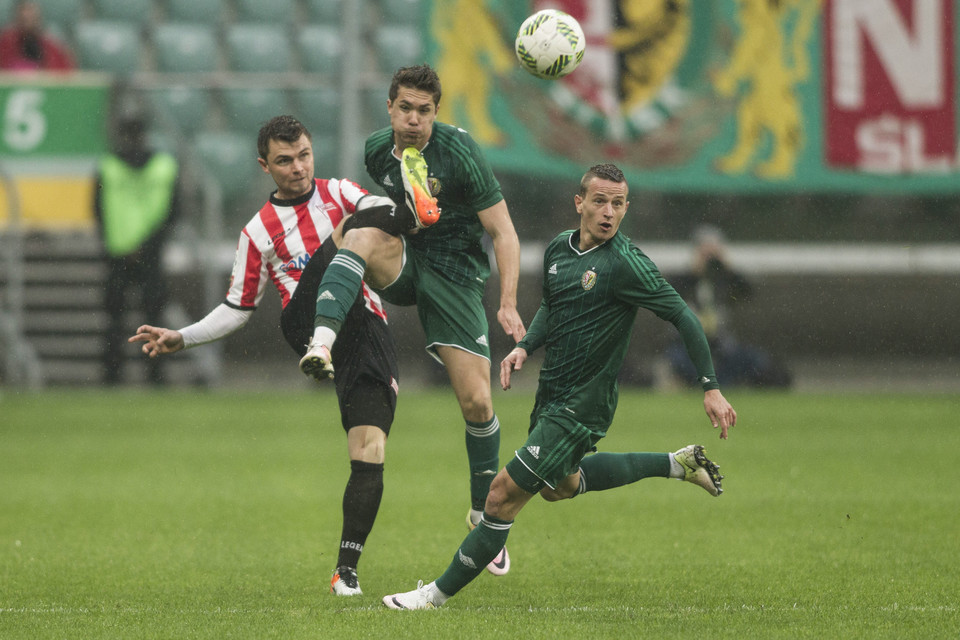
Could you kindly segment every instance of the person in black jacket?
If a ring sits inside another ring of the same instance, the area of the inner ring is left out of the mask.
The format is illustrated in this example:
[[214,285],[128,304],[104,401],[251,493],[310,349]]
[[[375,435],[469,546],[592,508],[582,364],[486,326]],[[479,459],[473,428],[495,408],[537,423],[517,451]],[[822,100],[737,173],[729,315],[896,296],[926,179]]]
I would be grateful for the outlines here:
[[[788,387],[792,381],[791,373],[771,355],[761,348],[742,342],[729,328],[729,316],[731,307],[749,300],[753,294],[753,287],[744,275],[731,267],[726,254],[726,241],[721,229],[711,225],[701,225],[695,231],[693,237],[693,255],[690,269],[687,273],[671,276],[671,283],[696,313],[708,338],[718,379],[726,386]],[[694,368],[681,343],[677,342],[666,351],[672,374],[679,380],[693,384],[697,378]]]

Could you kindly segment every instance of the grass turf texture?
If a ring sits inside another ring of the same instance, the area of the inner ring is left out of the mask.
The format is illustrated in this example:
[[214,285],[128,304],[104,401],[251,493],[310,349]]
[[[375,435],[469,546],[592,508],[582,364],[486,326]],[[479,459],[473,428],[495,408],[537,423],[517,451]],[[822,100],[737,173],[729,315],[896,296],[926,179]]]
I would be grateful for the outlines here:
[[[484,574],[441,610],[397,613],[380,605],[381,595],[411,588],[442,573],[466,530],[467,480],[462,426],[451,392],[404,393],[387,451],[386,488],[380,515],[359,567],[364,596],[338,599],[327,592],[339,540],[341,495],[348,472],[345,442],[332,392],[250,395],[219,393],[99,391],[0,396],[0,638],[432,638],[455,637],[589,638],[664,637],[909,638],[946,637],[960,628],[960,475],[956,396],[810,395],[730,392],[741,419],[728,442],[720,442],[704,417],[699,395],[625,392],[603,451],[672,450],[693,442],[704,442],[727,476],[724,495],[717,500],[689,484],[658,479],[550,505],[537,498],[522,512],[509,540],[515,567],[505,579]],[[494,396],[503,427],[502,463],[524,439],[532,394],[515,391]]]

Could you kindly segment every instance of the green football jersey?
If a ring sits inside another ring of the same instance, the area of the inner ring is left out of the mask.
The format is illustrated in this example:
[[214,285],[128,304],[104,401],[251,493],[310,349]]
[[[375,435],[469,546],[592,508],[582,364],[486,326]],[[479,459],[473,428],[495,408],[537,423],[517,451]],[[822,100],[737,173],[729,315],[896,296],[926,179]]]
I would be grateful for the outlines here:
[[[491,273],[489,259],[480,242],[484,231],[476,213],[502,200],[500,186],[478,145],[465,130],[435,121],[430,140],[422,152],[429,169],[428,182],[441,210],[440,218],[435,224],[407,237],[408,243],[425,257],[432,266],[458,284],[483,284]],[[365,148],[365,163],[368,174],[397,203],[405,202],[399,159],[393,155],[394,142],[392,129],[388,127],[375,132],[368,137]]]
[[526,336],[519,344],[529,353],[545,344],[546,352],[540,374],[535,411],[565,411],[575,416],[578,421],[596,431],[605,432],[612,421],[618,400],[618,374],[626,355],[637,310],[644,307],[667,321],[676,322],[687,308],[686,303],[664,279],[653,262],[619,232],[605,243],[586,251],[578,249],[580,231],[563,232],[548,245],[543,264],[543,299]]

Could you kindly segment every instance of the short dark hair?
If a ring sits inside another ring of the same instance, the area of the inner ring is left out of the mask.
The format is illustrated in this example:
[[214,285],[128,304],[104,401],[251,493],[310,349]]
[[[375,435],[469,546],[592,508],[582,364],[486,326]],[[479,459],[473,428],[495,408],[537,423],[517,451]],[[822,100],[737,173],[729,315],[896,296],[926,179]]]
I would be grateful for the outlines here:
[[272,117],[258,132],[257,147],[258,154],[262,159],[267,160],[270,140],[276,140],[289,143],[294,143],[304,135],[312,142],[312,136],[305,126],[293,116],[287,115]]
[[611,163],[606,163],[593,166],[584,174],[580,182],[580,187],[579,192],[580,196],[585,195],[590,182],[594,177],[619,183],[625,183],[626,179],[622,171],[615,165]]
[[392,79],[388,96],[391,102],[395,100],[401,86],[407,87],[430,93],[433,97],[434,105],[438,107],[441,96],[441,84],[437,73],[427,64],[398,68]]

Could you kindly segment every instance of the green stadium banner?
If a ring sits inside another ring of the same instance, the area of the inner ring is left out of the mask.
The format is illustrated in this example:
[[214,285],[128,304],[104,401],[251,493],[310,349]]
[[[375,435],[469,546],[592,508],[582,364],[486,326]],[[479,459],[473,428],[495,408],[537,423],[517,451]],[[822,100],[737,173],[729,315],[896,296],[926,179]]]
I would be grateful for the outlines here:
[[[515,0],[432,0],[424,13],[429,40],[427,55],[444,82],[440,119],[464,127],[483,145],[496,168],[532,176],[577,178],[589,165],[610,160],[622,167],[637,187],[668,191],[752,192],[805,191],[952,193],[960,191],[957,140],[957,0],[562,0],[519,2]],[[523,72],[513,53],[516,28],[533,10],[559,8],[578,19],[587,37],[586,55],[579,69],[559,80],[541,80]]]
[[96,77],[90,79],[84,74],[34,74],[30,75],[2,74],[0,78],[0,159],[18,159],[87,157],[100,155],[106,148],[104,123],[109,97],[109,85]]

